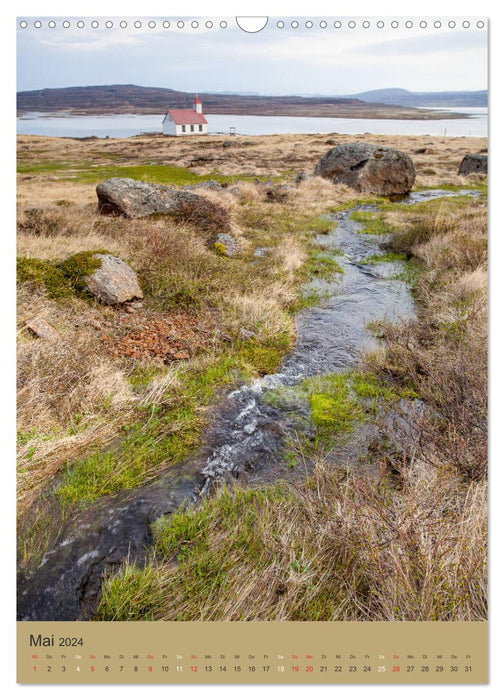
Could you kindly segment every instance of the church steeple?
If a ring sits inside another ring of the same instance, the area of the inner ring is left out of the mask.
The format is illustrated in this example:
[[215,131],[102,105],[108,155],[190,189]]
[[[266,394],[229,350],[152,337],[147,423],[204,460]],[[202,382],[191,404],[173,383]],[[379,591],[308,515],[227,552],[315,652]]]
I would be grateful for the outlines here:
[[202,114],[202,104],[198,96],[198,94],[197,93],[193,103],[193,108],[197,113]]

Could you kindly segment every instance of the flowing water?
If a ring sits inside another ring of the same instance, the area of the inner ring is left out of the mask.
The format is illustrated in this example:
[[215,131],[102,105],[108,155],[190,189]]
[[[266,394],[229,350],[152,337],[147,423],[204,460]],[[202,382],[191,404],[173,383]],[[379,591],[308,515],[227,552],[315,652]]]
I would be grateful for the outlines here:
[[[393,322],[410,319],[414,314],[414,306],[407,285],[400,277],[403,264],[396,262],[364,263],[370,256],[381,253],[384,237],[359,233],[361,225],[350,218],[351,211],[336,214],[337,224],[329,235],[319,236],[317,240],[344,270],[332,280],[312,282],[312,288],[323,293],[324,302],[301,313],[297,320],[297,341],[277,372],[234,389],[218,406],[200,452],[180,464],[170,468],[154,482],[135,491],[117,494],[69,520],[53,549],[47,553],[36,570],[22,575],[19,584],[18,614],[20,620],[66,620],[89,619],[98,601],[103,577],[127,559],[142,564],[152,543],[150,524],[162,515],[167,515],[209,493],[220,482],[235,478],[250,483],[262,483],[286,476],[284,446],[294,435],[309,439],[315,434],[308,403],[287,390],[310,377],[348,370],[356,364],[362,352],[375,348],[379,342],[368,330],[368,323],[386,318]],[[440,190],[431,190],[412,194],[402,202],[410,203],[458,194]],[[268,390],[285,388],[286,399],[280,404],[268,401]],[[301,476],[302,466],[288,473],[291,479]],[[374,206],[360,206],[361,210],[376,210]],[[477,195],[469,190],[457,193]]]

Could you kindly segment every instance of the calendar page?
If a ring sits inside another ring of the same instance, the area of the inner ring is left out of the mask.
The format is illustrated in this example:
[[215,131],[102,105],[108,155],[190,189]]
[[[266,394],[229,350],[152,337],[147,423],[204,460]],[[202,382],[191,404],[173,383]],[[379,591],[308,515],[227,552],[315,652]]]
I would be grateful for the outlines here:
[[17,611],[18,682],[24,684],[351,684],[482,684],[487,682],[487,17],[308,16],[293,17],[25,16],[17,18],[17,305],[18,320]]

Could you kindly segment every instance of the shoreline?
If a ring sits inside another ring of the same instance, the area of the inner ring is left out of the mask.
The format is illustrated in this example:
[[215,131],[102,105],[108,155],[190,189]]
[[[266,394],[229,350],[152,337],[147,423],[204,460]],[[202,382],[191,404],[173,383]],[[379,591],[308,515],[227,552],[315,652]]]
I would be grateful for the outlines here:
[[[237,109],[231,114],[226,110],[212,108],[205,111],[206,115],[213,116],[288,117],[315,118],[377,119],[392,120],[435,120],[471,118],[471,115],[463,112],[446,112],[431,108],[421,109],[386,106],[386,109],[341,109],[335,110],[329,107],[316,109],[305,107],[297,109],[273,108],[267,111],[259,109]],[[141,116],[162,114],[159,109],[139,108],[134,112],[119,108],[98,111],[92,108],[86,109],[71,109],[53,110],[48,112],[32,110],[17,110],[16,116],[17,120],[33,113],[43,118],[56,117],[78,117],[87,116],[92,117],[129,116]]]

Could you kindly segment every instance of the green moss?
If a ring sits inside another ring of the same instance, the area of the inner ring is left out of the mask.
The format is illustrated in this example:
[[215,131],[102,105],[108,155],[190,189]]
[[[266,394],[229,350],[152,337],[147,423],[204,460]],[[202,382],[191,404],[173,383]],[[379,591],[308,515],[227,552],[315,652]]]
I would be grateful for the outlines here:
[[19,257],[17,260],[17,279],[18,283],[30,283],[44,290],[50,298],[56,299],[68,296],[72,293],[72,287],[69,281],[65,276],[63,272],[58,266],[51,262],[34,258],[29,258]]
[[59,269],[68,281],[75,292],[80,295],[84,295],[86,291],[83,281],[85,277],[92,275],[95,271],[101,267],[101,260],[95,256],[98,253],[104,254],[108,251],[100,250],[98,251],[85,251],[77,253],[64,261],[58,264]]
[[248,373],[255,375],[265,375],[274,372],[278,367],[283,356],[290,346],[290,333],[286,331],[262,343],[256,339],[252,339],[245,341],[239,346],[238,357],[241,364]]
[[416,294],[416,286],[417,284],[423,269],[422,263],[418,260],[414,258],[409,258],[403,264],[402,268],[390,278],[404,281],[410,288],[414,297]]
[[218,255],[223,256],[227,256],[226,248],[224,244],[219,242],[215,242],[213,245],[214,252]]
[[315,250],[310,253],[309,258],[304,268],[304,273],[309,277],[317,277],[323,279],[331,279],[336,274],[341,274],[344,272],[342,267],[334,258],[332,254],[323,251]]
[[311,227],[309,231],[314,234],[328,235],[337,225],[337,223],[330,219],[326,217],[317,217],[311,220]]
[[27,173],[40,173],[58,171],[67,170],[77,166],[68,162],[50,161],[40,161],[36,163],[31,163],[23,165],[21,164],[17,166],[17,172],[22,174]]
[[102,265],[99,258],[93,257],[98,253],[106,253],[107,251],[100,250],[98,251],[83,251],[59,263],[33,258],[18,257],[17,262],[17,283],[30,283],[44,290],[49,298],[57,299],[76,294],[80,296],[87,296],[83,281],[84,277],[89,276]]
[[157,364],[152,363],[152,364],[143,363],[141,364],[135,364],[128,375],[128,380],[134,389],[140,389],[144,388],[156,377],[163,373],[164,369]]
[[386,221],[385,214],[381,212],[361,211],[357,210],[352,212],[349,218],[363,225],[359,232],[359,233],[375,235],[382,235],[391,233],[393,229]]
[[[283,174],[272,178],[252,176],[245,173],[227,176],[214,171],[206,175],[200,176],[186,168],[170,165],[159,164],[121,165],[117,164],[97,165],[92,162],[67,162],[46,161],[41,163],[34,163],[20,164],[16,170],[20,173],[42,173],[55,171],[69,171],[66,177],[64,172],[60,176],[64,179],[92,184],[100,182],[110,178],[128,178],[165,185],[181,186],[199,184],[211,179],[216,180],[222,184],[229,184],[241,180],[248,181],[272,179],[278,181],[283,179]],[[119,160],[120,156],[107,153],[107,158],[115,158]],[[103,159],[103,153],[96,154]]]
[[295,300],[293,300],[289,306],[289,311],[292,313],[296,313],[304,309],[313,307],[321,303],[325,299],[329,298],[329,293],[311,289],[299,289],[296,296]]
[[324,393],[311,393],[309,401],[312,417],[314,423],[323,437],[329,437],[329,433],[336,438],[338,434],[352,432],[354,421],[364,417],[364,415],[357,402],[350,397],[348,387],[344,385],[337,387],[332,387],[324,387]]
[[388,201],[383,197],[376,196],[374,197],[368,197],[356,198],[350,201],[344,202],[338,205],[331,207],[331,212],[336,213],[343,211],[347,211],[355,207],[367,205],[376,205],[382,202]]
[[261,236],[272,237],[268,240],[275,240],[282,235],[323,234],[327,234],[337,225],[326,217],[317,215],[301,213],[284,205],[280,209],[278,204],[265,204],[259,208],[252,204],[246,205],[239,211],[239,221],[240,225],[251,230],[260,232]]
[[380,408],[395,402],[402,398],[414,398],[414,394],[408,388],[396,387],[373,374],[353,370],[345,372],[319,376],[305,380],[299,389],[309,402],[313,422],[317,429],[318,440],[323,447],[332,444],[353,431],[357,423],[377,414]]

